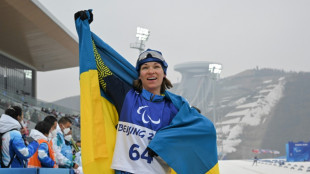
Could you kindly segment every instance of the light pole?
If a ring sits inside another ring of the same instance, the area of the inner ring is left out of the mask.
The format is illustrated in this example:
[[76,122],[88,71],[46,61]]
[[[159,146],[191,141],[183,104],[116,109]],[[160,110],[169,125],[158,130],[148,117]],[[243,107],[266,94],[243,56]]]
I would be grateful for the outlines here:
[[[217,103],[215,91],[216,85],[216,79],[217,81],[220,77],[220,74],[222,70],[222,65],[220,64],[209,64],[209,70],[211,73],[212,84],[213,107],[213,121],[215,128],[219,126],[216,126],[216,107]],[[218,143],[220,144],[221,152],[221,156],[223,156],[223,136],[222,125],[219,125],[221,129],[221,134],[220,138],[218,132],[217,135]],[[221,119],[219,119],[220,121],[221,123]],[[221,139],[220,141],[218,140]]]
[[135,43],[131,43],[130,46],[130,48],[138,49],[140,54],[142,52],[143,52],[145,48],[145,43],[148,39],[150,35],[150,31],[148,29],[140,27],[137,27],[137,31],[136,35],[137,39]]
[[213,121],[215,125],[216,122],[216,107],[215,90],[216,80],[220,78],[220,74],[222,70],[222,65],[220,64],[209,64],[209,70],[211,73],[212,84],[213,88],[212,92],[213,98]]

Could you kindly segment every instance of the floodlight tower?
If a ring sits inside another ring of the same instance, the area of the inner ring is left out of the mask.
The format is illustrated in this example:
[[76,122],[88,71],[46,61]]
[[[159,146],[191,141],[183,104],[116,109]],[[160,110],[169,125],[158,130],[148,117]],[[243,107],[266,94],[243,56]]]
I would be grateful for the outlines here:
[[148,39],[150,35],[150,31],[147,29],[141,27],[137,27],[137,33],[136,35],[137,39],[135,43],[131,43],[130,46],[130,48],[138,49],[140,54],[142,52],[143,52],[145,48],[145,43]]
[[209,64],[209,70],[211,73],[211,78],[213,82],[212,89],[213,87],[212,91],[213,99],[213,121],[215,125],[216,122],[216,102],[215,91],[216,79],[217,81],[220,77],[220,74],[222,70],[222,65],[220,64],[212,63],[214,64]]
[[222,70],[222,66],[221,64],[213,63],[214,64],[209,64],[209,71],[211,72],[210,77],[212,79],[212,83],[213,107],[213,122],[215,127],[220,130],[220,133],[217,134],[218,137],[217,137],[219,148],[222,148],[220,149],[220,153],[221,159],[223,156],[223,132],[222,127],[223,125],[221,123],[222,119],[220,118],[219,117],[218,123],[219,123],[217,127],[216,120],[216,114],[217,98],[215,93],[216,85],[216,81],[220,78],[220,74]]

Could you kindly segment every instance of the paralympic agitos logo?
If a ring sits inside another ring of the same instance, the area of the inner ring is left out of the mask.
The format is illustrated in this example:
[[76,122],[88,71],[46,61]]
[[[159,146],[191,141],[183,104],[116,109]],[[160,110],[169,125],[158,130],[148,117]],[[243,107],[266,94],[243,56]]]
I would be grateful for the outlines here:
[[[160,120],[161,121],[159,117],[159,120],[156,121],[152,120],[152,119],[148,114],[144,113],[147,111],[143,108],[150,107],[148,106],[141,106],[137,109],[137,113],[142,116],[142,119],[143,123],[147,124],[148,123],[151,121],[151,123],[156,124],[160,124]],[[146,115],[147,115],[147,120],[146,118],[145,114]]]

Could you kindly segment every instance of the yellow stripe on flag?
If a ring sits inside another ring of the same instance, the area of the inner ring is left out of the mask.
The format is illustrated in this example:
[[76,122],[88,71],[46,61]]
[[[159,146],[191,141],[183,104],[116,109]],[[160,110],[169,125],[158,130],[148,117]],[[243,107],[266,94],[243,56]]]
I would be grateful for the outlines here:
[[97,70],[88,70],[90,71],[83,72],[80,76],[80,98],[81,120],[81,128],[82,160],[83,170],[85,174],[114,174],[115,172],[110,168],[112,160],[116,136],[116,132],[115,125],[117,124],[118,120],[117,112],[114,106],[110,102],[100,95],[100,90],[99,85],[98,74]]
[[206,174],[219,174],[219,166],[217,162],[215,166],[214,164],[214,167],[207,172]]

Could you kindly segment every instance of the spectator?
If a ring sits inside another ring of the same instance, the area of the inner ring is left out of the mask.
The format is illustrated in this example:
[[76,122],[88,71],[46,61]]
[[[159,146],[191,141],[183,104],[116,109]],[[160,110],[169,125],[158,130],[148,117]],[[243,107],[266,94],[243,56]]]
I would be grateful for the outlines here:
[[28,146],[26,146],[21,134],[20,130],[22,127],[20,123],[23,117],[23,114],[21,108],[17,106],[12,106],[5,110],[5,114],[1,115],[0,121],[1,145],[1,154],[0,152],[1,166],[3,168],[25,168],[27,159],[31,157],[36,151],[39,145],[36,141],[31,141]]
[[[53,147],[53,139],[57,136],[57,127],[58,125],[56,117],[55,117],[51,115],[47,116],[44,119],[44,121],[52,125],[51,130],[48,137],[49,141],[49,143],[50,147]],[[53,148],[52,149],[55,157],[55,155],[56,155],[53,149]]]
[[72,137],[71,133],[73,132],[71,131],[72,121],[67,117],[62,117],[58,122],[57,132],[57,136],[54,138],[53,139],[53,148],[55,152],[56,156],[56,162],[59,166],[61,168],[69,168],[73,167],[73,156],[71,144],[70,142]]
[[34,139],[39,143],[39,147],[35,154],[29,159],[28,167],[33,168],[38,168],[42,167],[51,168],[59,168],[56,164],[54,153],[54,152],[48,141],[48,136],[50,133],[52,126],[53,125],[49,123],[44,121],[38,122],[34,129],[31,130],[30,136]]
[[51,131],[49,136],[50,140],[51,140],[57,136],[57,129],[56,129],[58,125],[56,117],[55,117],[51,115],[47,116],[44,118],[44,121],[50,124],[51,124]]

